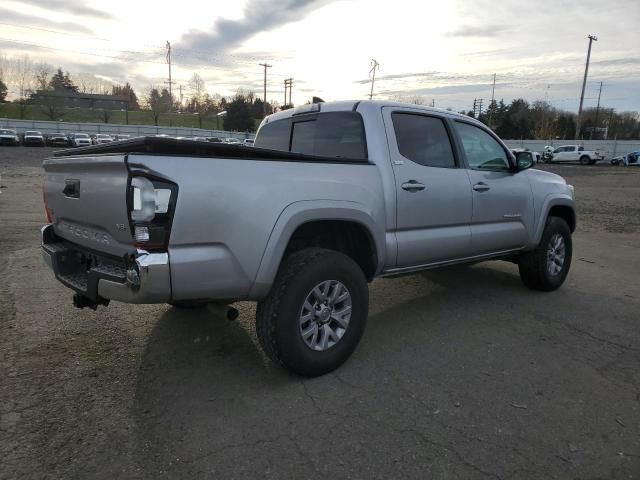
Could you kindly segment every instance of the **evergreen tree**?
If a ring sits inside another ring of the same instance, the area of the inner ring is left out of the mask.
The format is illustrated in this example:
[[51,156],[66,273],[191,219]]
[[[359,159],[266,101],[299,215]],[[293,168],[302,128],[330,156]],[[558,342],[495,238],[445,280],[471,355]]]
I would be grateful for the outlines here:
[[73,82],[68,72],[64,73],[61,68],[58,68],[55,74],[51,78],[49,82],[49,89],[56,91],[60,91],[70,93],[78,93],[78,88]]
[[8,90],[7,87],[4,82],[0,79],[0,102],[4,102],[6,99],[7,94]]

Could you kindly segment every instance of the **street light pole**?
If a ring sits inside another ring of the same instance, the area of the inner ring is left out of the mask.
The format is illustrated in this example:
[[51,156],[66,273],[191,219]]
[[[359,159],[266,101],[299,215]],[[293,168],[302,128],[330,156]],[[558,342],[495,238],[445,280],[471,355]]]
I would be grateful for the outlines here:
[[589,41],[587,57],[581,95],[580,99],[579,110],[576,123],[576,139],[579,139],[581,124],[581,118],[583,107],[584,97],[590,59],[591,50],[593,41],[597,41],[599,39],[594,35],[588,35]]

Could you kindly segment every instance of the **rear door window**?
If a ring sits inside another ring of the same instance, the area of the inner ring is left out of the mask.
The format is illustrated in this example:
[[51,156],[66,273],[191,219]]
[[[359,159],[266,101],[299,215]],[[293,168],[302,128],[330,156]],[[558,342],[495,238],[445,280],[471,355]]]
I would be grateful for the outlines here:
[[424,166],[434,167],[455,168],[455,162],[451,143],[446,129],[442,119],[418,114],[406,113],[393,113],[392,118],[398,149],[402,156]]
[[366,142],[364,128],[360,114],[356,112],[327,112],[311,115],[305,115],[298,117],[292,117],[268,123],[262,126],[257,135],[254,143],[255,147],[272,149],[317,156],[367,160]]

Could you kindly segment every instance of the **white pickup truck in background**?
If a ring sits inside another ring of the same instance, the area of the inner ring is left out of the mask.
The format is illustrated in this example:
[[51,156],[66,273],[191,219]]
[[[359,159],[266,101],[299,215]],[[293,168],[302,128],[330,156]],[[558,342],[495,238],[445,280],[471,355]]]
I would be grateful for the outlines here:
[[579,162],[583,165],[590,165],[594,164],[598,161],[604,159],[604,155],[596,151],[585,150],[583,146],[577,145],[566,145],[555,148],[552,153],[551,158],[546,161],[551,163],[572,162]]

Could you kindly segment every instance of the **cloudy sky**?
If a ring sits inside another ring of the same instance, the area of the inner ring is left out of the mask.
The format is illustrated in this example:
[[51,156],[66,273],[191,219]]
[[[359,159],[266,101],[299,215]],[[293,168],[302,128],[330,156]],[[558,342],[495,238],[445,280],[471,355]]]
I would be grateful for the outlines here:
[[601,104],[621,110],[640,110],[640,0],[618,0],[606,3],[600,0],[515,0],[500,2],[490,0],[218,0],[210,1],[182,0],[165,7],[163,2],[111,0],[107,2],[74,0],[4,0],[0,22],[0,54],[13,57],[27,53],[35,60],[44,60],[73,73],[92,73],[118,83],[129,81],[140,92],[152,85],[162,86],[168,77],[164,46],[167,40],[172,44],[174,82],[183,85],[186,96],[189,77],[196,71],[205,79],[208,92],[228,95],[241,88],[262,94],[262,68],[257,64],[267,62],[274,66],[268,70],[268,98],[283,102],[284,78],[294,78],[293,101],[300,104],[315,94],[327,100],[366,98],[370,87],[369,71],[371,57],[380,63],[374,91],[376,98],[404,98],[423,97],[423,101],[458,110],[471,108],[474,98],[491,99],[493,73],[496,73],[496,98],[546,99],[561,108],[577,111],[589,33],[598,35],[599,41],[594,43],[584,106],[595,106],[600,81],[604,82]]

